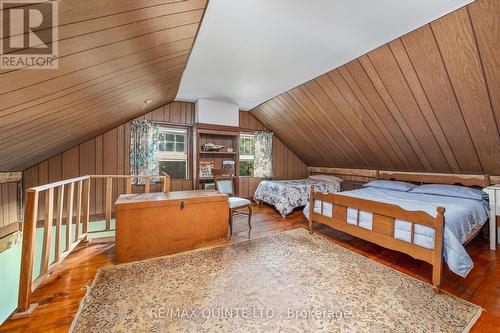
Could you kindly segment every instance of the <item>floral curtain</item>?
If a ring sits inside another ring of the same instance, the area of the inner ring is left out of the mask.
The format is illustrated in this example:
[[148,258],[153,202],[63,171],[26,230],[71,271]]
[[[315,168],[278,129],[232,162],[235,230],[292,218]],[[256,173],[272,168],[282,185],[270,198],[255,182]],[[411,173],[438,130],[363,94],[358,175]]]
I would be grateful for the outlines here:
[[272,178],[272,139],[273,133],[271,132],[259,131],[255,133],[255,143],[254,166],[254,176],[262,178]]
[[[150,121],[140,121],[134,120],[131,125],[130,157],[130,171],[132,175],[158,175],[159,171],[158,154],[158,149],[159,127],[157,123]],[[135,184],[145,184],[145,179],[138,178],[131,180]]]

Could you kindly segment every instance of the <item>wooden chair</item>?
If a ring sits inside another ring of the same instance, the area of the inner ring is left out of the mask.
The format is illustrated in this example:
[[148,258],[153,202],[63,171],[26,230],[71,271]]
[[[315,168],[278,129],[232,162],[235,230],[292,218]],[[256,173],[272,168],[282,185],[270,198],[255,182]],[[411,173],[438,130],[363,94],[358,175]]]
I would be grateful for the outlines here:
[[[248,221],[249,229],[251,229],[251,220],[252,212],[251,201],[247,199],[243,198],[234,197],[234,176],[230,175],[221,175],[219,171],[213,170],[214,178],[215,183],[217,191],[229,195],[229,217],[230,235],[232,235],[233,223],[233,217],[237,215],[248,215]],[[239,211],[239,209],[247,207],[249,213],[245,212]]]

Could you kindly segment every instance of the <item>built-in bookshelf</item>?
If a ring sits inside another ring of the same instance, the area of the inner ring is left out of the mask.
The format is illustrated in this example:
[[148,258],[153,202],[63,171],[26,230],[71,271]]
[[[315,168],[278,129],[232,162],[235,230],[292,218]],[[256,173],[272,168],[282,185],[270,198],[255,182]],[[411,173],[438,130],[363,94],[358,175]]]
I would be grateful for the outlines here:
[[[212,165],[213,169],[222,170],[224,161],[234,161],[234,173],[233,177],[237,193],[239,162],[239,139],[240,131],[238,127],[203,124],[197,123],[194,128],[195,134],[195,140],[194,144],[195,150],[195,169],[194,171],[195,189],[205,189],[210,184],[214,183],[213,173],[207,176],[207,166]],[[202,151],[202,145],[210,143],[223,146],[219,151]],[[203,175],[199,173],[202,171]]]

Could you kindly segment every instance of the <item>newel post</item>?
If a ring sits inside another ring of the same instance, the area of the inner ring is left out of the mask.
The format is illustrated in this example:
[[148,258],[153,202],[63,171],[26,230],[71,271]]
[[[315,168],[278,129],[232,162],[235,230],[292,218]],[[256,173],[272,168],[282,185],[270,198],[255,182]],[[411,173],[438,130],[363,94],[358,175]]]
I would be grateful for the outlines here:
[[34,248],[36,240],[36,225],[38,213],[38,192],[34,191],[28,191],[26,194],[26,200],[24,213],[23,230],[23,238],[21,262],[20,279],[18,302],[18,308],[19,316],[28,315],[36,306],[36,304],[30,306],[30,300],[32,284],[34,253]]

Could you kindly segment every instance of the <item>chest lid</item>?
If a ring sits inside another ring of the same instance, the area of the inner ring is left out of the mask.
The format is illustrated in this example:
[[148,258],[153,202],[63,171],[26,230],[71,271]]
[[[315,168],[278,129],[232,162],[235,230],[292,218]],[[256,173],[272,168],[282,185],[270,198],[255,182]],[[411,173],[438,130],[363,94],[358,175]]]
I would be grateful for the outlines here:
[[121,194],[115,203],[115,210],[122,210],[144,208],[150,208],[164,206],[179,205],[181,201],[187,204],[224,202],[228,202],[228,197],[226,194],[220,193],[214,190],[194,190],[190,191],[177,191],[164,193],[164,192],[133,194]]

